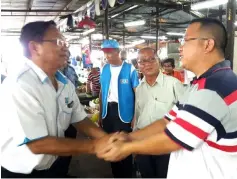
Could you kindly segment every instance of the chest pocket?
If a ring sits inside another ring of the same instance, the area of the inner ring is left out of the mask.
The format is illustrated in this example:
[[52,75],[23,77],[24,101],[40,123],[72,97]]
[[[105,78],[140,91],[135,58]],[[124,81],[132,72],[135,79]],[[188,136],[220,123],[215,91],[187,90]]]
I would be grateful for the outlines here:
[[73,103],[72,99],[68,98],[64,98],[59,101],[59,111],[58,124],[61,129],[65,131],[69,126],[71,122],[72,113],[73,109],[72,106],[73,108]]

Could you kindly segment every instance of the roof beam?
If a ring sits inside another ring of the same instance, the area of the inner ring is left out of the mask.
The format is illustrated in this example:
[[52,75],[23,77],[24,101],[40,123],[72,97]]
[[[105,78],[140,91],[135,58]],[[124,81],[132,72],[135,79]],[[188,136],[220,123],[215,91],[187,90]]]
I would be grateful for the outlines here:
[[[79,0],[68,0],[68,2],[64,7],[57,15],[58,16],[54,18],[55,23],[56,22],[59,21],[59,17],[61,13],[62,12],[66,10],[66,11],[70,9],[70,7],[71,7],[76,4]],[[74,11],[75,10],[71,11],[74,12]]]
[[[33,2],[33,0],[28,0],[27,7],[28,10],[31,10]],[[25,25],[28,13],[27,11],[26,14],[26,15],[24,19],[23,26]]]
[[[51,10],[53,9],[49,10],[43,9],[32,10],[28,8],[29,9],[1,9],[1,12],[73,12],[73,10]],[[29,0],[31,1],[33,0]]]

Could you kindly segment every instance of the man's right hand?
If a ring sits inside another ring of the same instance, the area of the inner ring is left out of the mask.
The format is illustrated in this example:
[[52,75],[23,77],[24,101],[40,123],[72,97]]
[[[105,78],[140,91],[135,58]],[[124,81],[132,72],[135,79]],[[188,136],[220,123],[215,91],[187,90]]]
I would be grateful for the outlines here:
[[116,132],[116,133],[105,135],[104,137],[97,139],[94,140],[94,153],[97,153],[104,149],[106,146],[112,143],[117,141],[121,141],[126,142],[131,141],[131,139],[129,135],[130,134],[128,134],[124,132]]
[[132,139],[129,135],[128,133],[122,132],[117,132],[115,133],[110,137],[108,142],[111,143],[115,142],[116,141],[124,141],[125,142],[132,141]]

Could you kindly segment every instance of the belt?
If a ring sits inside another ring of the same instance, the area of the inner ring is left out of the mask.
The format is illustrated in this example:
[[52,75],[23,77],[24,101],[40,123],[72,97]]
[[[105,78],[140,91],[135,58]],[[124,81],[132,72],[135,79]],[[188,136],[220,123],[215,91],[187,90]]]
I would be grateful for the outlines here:
[[108,102],[108,106],[114,106],[119,104],[116,102]]

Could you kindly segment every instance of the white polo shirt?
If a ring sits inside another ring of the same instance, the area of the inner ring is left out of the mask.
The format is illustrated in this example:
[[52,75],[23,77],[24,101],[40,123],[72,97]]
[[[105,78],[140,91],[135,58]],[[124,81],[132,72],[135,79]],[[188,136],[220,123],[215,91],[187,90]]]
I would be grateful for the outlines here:
[[42,70],[31,61],[27,60],[17,73],[8,77],[2,85],[0,95],[1,95],[0,106],[1,131],[2,131],[1,165],[9,171],[17,173],[31,173],[33,169],[42,170],[50,168],[58,156],[39,154],[33,154],[25,144],[30,141],[39,139],[48,136],[64,137],[64,133],[71,123],[76,123],[86,118],[86,114],[75,92],[75,89],[72,83],[58,71],[55,76],[58,83],[58,90],[56,91],[48,77]]

